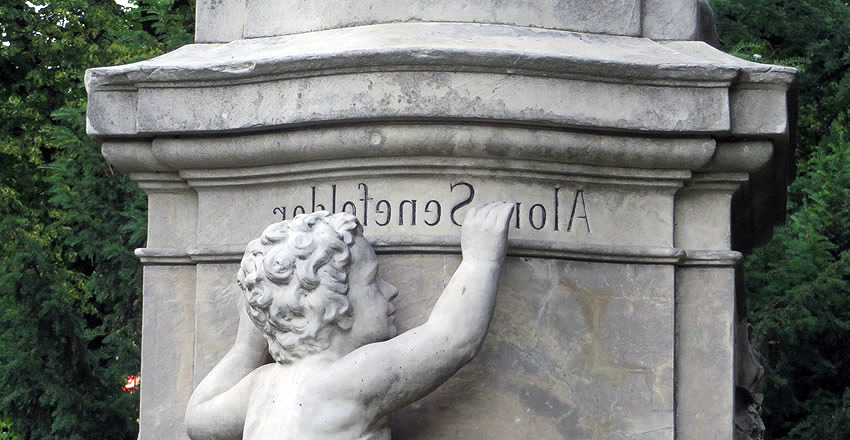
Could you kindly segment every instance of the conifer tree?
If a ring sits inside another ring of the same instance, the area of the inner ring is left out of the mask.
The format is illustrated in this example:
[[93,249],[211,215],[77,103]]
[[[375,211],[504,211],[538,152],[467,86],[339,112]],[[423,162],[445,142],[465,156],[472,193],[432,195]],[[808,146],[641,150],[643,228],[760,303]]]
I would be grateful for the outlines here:
[[85,92],[82,80],[85,68],[125,63],[148,58],[192,41],[192,5],[186,1],[146,0],[134,8],[122,8],[111,0],[35,0],[31,2],[9,1],[0,4],[0,219],[0,438],[35,439],[135,439],[138,397],[120,390],[127,375],[138,375],[141,308],[140,267],[131,250],[143,246],[146,218],[144,195],[131,182],[111,170],[100,155],[98,145],[85,134]]
[[746,259],[748,318],[755,326],[755,333],[766,371],[763,409],[768,439],[801,440],[850,439],[850,343],[850,244],[850,68],[850,6],[840,0],[712,0],[724,49],[749,60],[791,65],[800,69],[800,110],[797,178],[790,187],[787,225],[777,230],[772,241]]

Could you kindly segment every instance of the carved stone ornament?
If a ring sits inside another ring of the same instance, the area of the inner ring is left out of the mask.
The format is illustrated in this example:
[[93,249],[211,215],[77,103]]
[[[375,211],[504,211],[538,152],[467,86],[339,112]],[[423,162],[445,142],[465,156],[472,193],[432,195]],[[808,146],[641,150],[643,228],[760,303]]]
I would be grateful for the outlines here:
[[[463,260],[423,325],[396,336],[393,300],[399,291],[378,276],[378,261],[358,219],[347,212],[333,214],[323,211],[302,215],[268,226],[260,237],[248,244],[236,279],[243,294],[239,302],[239,323],[235,344],[193,392],[186,411],[186,428],[192,440],[241,438],[254,440],[309,439],[391,439],[386,415],[427,395],[473,358],[483,343],[494,309],[500,271],[506,253],[508,224],[514,204],[493,203],[468,210],[460,236]],[[274,363],[266,363],[270,354]]]

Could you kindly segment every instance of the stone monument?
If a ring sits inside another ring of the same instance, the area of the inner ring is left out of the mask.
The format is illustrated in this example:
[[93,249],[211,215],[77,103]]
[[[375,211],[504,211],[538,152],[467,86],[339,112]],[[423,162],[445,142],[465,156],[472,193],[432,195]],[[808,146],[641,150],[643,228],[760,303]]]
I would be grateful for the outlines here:
[[[734,439],[736,394],[750,393],[757,366],[735,351],[747,351],[740,258],[782,222],[793,147],[795,70],[753,63],[728,56],[702,41],[713,34],[704,3],[697,0],[417,0],[401,3],[385,0],[197,0],[196,43],[146,62],[88,70],[88,133],[100,140],[107,161],[138,183],[149,197],[148,244],[136,252],[145,266],[144,279],[140,439],[187,439],[184,414],[194,389],[225,356],[237,337],[241,291],[236,278],[245,249],[269,224],[320,211],[354,215],[378,257],[378,277],[399,288],[394,321],[399,334],[422,325],[461,262],[461,224],[475,206],[498,201],[510,201],[509,236],[493,318],[479,355],[426,397],[388,416],[393,438],[405,440],[460,439]],[[752,412],[751,402],[738,402],[739,409]]]

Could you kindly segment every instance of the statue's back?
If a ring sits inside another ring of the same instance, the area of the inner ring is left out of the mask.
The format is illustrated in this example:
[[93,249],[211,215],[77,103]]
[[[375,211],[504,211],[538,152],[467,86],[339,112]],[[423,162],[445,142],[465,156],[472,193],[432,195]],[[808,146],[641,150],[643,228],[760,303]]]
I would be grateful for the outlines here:
[[[325,369],[297,362],[292,365],[269,364],[257,370],[253,379],[254,385],[248,404],[243,440],[391,440],[390,430],[385,419],[371,429],[364,423],[363,408],[354,404],[340,404],[339,399],[333,399],[311,386],[311,377],[325,373]],[[349,377],[339,380],[353,380]]]

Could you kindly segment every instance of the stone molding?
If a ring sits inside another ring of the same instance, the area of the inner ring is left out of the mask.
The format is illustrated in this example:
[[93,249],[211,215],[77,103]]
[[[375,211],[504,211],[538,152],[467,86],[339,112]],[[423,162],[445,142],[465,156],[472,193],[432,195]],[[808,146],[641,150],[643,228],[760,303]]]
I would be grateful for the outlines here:
[[[89,93],[88,132],[95,137],[151,135],[173,133],[243,132],[320,123],[324,125],[373,120],[458,120],[642,133],[739,134],[784,134],[789,126],[784,98],[794,79],[794,69],[751,63],[724,55],[702,42],[661,43],[645,39],[495,25],[439,23],[397,23],[237,41],[226,44],[194,44],[142,63],[87,70],[86,82]],[[601,96],[616,97],[620,105],[612,107]],[[185,106],[165,106],[165,102],[183,101]],[[771,112],[754,111],[771,107]],[[746,93],[755,86],[758,93]]]
[[[631,167],[649,169],[699,169],[714,161],[715,141],[709,137],[686,138],[655,138],[632,136],[617,136],[550,129],[536,129],[499,125],[395,123],[374,123],[268,132],[229,136],[157,137],[149,144],[146,162],[159,162],[164,170],[195,168],[218,169],[231,167],[235,162],[243,167],[338,159],[361,158],[366,154],[379,157],[444,156],[472,158],[531,159],[553,163],[567,163],[600,166],[620,166],[627,162]],[[753,161],[741,162],[735,157],[711,165],[713,170],[729,166],[747,166]],[[110,150],[110,160],[125,148],[123,142],[111,147],[112,141],[106,141],[103,151]],[[761,143],[759,148],[770,147],[768,143]],[[127,150],[128,155],[136,155],[135,150]],[[734,153],[723,151],[723,158]],[[125,161],[135,160],[134,156]]]
[[[555,242],[539,240],[524,240],[510,239],[507,256],[514,257],[552,258],[587,261],[619,263],[658,264],[682,266],[736,266],[743,256],[740,252],[734,251],[702,250],[689,250],[674,248],[661,248],[630,246],[606,246]],[[167,248],[137,248],[135,253],[145,265],[176,265],[237,263],[241,260],[246,244],[233,244],[231,245],[202,245],[187,249]],[[395,236],[369,240],[377,254],[460,254],[460,242],[458,237],[452,236],[419,238],[406,236]]]
[[556,178],[579,182],[636,187],[678,188],[692,175],[688,170],[642,169],[589,166],[488,158],[450,158],[427,156],[412,156],[414,157],[348,159],[234,169],[186,170],[180,172],[180,176],[193,188],[224,187],[287,182],[295,182],[360,177],[370,177],[452,175],[468,177],[480,176],[540,181]]
[[675,191],[684,187],[691,191],[710,191],[732,194],[749,201],[738,216],[732,235],[747,239],[736,239],[737,249],[746,252],[752,245],[768,238],[773,226],[784,220],[784,195],[774,190],[784,182],[785,175],[770,165],[774,162],[778,143],[765,139],[718,141],[707,137],[681,138],[618,135],[548,129],[531,129],[510,126],[406,123],[384,123],[301,129],[240,135],[163,137],[146,140],[107,140],[103,145],[104,154],[115,167],[128,174],[149,193],[168,193],[206,191],[263,184],[292,183],[360,177],[373,177],[446,175],[509,178],[531,181],[567,181],[628,188],[654,188]]

